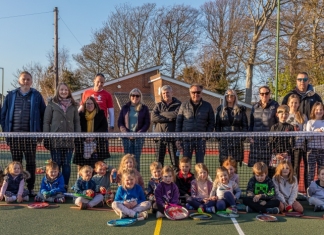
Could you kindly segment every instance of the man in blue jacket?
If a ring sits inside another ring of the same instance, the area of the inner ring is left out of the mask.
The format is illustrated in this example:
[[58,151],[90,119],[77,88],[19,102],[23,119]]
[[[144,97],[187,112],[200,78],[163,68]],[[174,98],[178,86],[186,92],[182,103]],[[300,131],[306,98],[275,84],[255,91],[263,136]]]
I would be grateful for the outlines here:
[[[31,88],[32,82],[32,75],[26,71],[20,73],[18,82],[20,87],[9,92],[6,97],[1,112],[1,124],[3,132],[42,132],[43,122],[43,117],[46,105],[45,104],[42,96],[35,88]],[[30,195],[35,195],[34,191],[36,163],[36,155],[37,137],[32,138],[7,138],[7,144],[9,145],[12,156],[12,160],[22,162],[24,155],[26,162],[26,169],[31,175],[30,179],[27,180],[27,185]]]

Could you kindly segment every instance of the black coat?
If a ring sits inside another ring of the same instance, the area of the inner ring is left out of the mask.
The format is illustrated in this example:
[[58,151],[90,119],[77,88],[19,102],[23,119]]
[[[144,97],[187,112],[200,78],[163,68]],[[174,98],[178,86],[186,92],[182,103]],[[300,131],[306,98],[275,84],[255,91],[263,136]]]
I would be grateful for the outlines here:
[[[93,167],[94,167],[95,162],[103,160],[110,157],[110,154],[108,148],[108,142],[107,138],[96,138],[95,140],[97,144],[96,148],[96,152],[93,153],[90,159],[86,159],[83,157],[84,151],[84,142],[85,138],[79,138],[75,139],[75,152],[73,160],[73,163],[79,165],[89,165]],[[103,110],[99,110],[99,112],[95,115],[94,120],[94,132],[100,132],[104,133],[107,132],[108,128],[108,124]],[[79,117],[80,115],[81,132],[87,132],[87,121],[85,118],[85,114],[84,112],[80,112]]]

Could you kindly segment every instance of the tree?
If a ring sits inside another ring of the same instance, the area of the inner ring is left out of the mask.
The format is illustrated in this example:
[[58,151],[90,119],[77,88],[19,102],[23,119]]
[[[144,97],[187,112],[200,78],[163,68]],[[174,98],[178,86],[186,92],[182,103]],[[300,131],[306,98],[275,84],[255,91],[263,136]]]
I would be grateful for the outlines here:
[[162,7],[158,9],[154,19],[155,25],[160,36],[165,39],[166,45],[166,50],[165,69],[171,72],[170,73],[171,77],[175,77],[180,68],[185,64],[189,63],[190,59],[190,54],[194,48],[195,49],[197,45],[200,32],[199,27],[199,15],[200,15],[198,10],[189,6],[181,5],[175,5],[172,7]]

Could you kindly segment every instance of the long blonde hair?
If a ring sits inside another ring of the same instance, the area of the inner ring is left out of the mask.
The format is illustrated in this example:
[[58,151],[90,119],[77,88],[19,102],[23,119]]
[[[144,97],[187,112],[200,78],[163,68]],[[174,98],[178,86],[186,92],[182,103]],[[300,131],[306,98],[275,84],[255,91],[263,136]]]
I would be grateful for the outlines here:
[[207,176],[209,172],[207,166],[205,164],[201,163],[197,163],[195,166],[195,176],[197,180],[201,180],[199,176],[199,171],[201,170],[205,170],[207,172]]
[[135,92],[139,93],[140,97],[140,101],[139,102],[135,107],[135,109],[137,112],[140,111],[144,103],[143,102],[143,97],[141,91],[137,88],[135,88],[131,90],[129,94],[129,99],[130,99],[132,94]]
[[[299,110],[297,108],[297,111],[295,113],[295,117],[296,121],[300,124],[303,124],[305,121],[303,116]],[[288,106],[292,98],[293,100],[294,98],[298,100],[299,105],[298,108],[300,105],[300,99],[298,95],[294,94],[290,95],[287,102]]]
[[5,170],[5,172],[3,173],[8,174],[13,174],[14,170],[14,166],[17,165],[21,166],[20,167],[20,173],[23,173],[23,165],[18,161],[14,161],[10,162]]
[[124,162],[129,159],[133,161],[133,168],[137,169],[136,168],[137,165],[134,155],[130,154],[127,154],[123,156],[120,162],[119,169],[118,168],[118,173],[122,174],[124,170],[126,170],[125,166],[124,168],[125,164]]

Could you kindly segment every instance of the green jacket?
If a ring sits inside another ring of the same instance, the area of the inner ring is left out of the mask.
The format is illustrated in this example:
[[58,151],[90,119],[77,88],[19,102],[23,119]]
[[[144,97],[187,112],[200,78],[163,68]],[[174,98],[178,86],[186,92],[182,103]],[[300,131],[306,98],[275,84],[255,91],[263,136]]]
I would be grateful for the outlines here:
[[[70,105],[67,109],[65,113],[60,106],[51,99],[50,99],[47,106],[45,110],[43,128],[43,132],[71,132],[69,133],[77,132],[81,132],[80,122],[77,105]],[[74,143],[73,138],[51,138],[50,145],[50,149],[57,148],[74,148]]]

